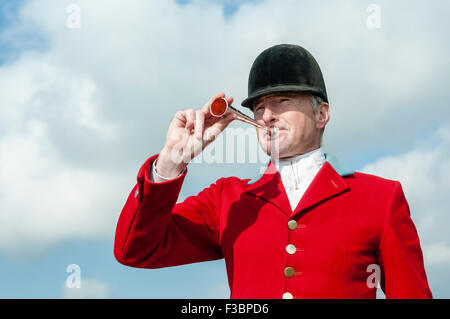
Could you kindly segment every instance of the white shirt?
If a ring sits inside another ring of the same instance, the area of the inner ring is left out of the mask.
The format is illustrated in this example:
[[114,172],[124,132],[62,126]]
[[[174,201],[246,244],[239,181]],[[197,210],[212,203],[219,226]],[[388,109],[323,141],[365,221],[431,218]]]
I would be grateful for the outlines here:
[[[317,173],[325,162],[325,157],[321,148],[320,148],[293,158],[278,160],[274,160],[274,163],[281,177],[282,182],[288,197],[292,210],[294,211],[304,193],[311,183]],[[158,183],[166,181],[171,179],[162,176],[157,173],[155,169],[155,165],[152,165],[150,172],[150,180]]]
[[294,211],[300,200],[325,161],[325,156],[322,149],[320,148],[293,158],[278,160],[274,160],[274,163],[277,168],[280,175],[292,209]]
[[[172,178],[163,177],[157,173],[156,168],[157,158],[153,164],[152,166],[151,164],[150,171],[150,181],[154,182],[159,183],[171,180]],[[176,178],[182,175],[186,169],[186,168],[176,177],[174,178]]]

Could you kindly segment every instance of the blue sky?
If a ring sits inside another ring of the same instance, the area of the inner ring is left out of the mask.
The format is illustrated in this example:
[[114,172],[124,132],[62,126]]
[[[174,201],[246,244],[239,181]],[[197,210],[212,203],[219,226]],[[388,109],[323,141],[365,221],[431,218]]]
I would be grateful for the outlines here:
[[[45,40],[37,33],[32,31],[22,32],[20,34],[20,38],[13,42],[9,41],[3,37],[0,37],[0,63],[10,62],[16,59],[23,50],[43,50],[45,47]],[[17,23],[17,16],[20,9],[26,1],[25,0],[9,1],[0,1],[0,29],[2,32],[9,29],[9,28]],[[15,35],[19,37],[19,34]]]
[[[120,265],[112,256],[115,223],[135,180],[138,169],[145,159],[161,149],[168,124],[176,110],[202,104],[215,92],[224,90],[235,97],[237,107],[246,96],[247,75],[251,64],[259,52],[275,43],[298,43],[309,49],[322,67],[330,99],[331,119],[324,136],[324,149],[334,154],[350,168],[401,181],[422,241],[430,285],[435,296],[449,298],[450,284],[445,275],[450,265],[450,242],[447,235],[449,175],[450,133],[449,112],[443,101],[448,100],[449,44],[443,42],[448,25],[445,13],[449,6],[448,2],[400,1],[377,1],[381,11],[381,28],[372,30],[366,23],[370,1],[327,2],[320,4],[289,0],[211,1],[96,1],[0,1],[0,234],[0,298],[57,298],[69,296],[119,298],[227,298],[228,292],[224,260],[153,270],[134,269]],[[201,164],[191,163],[179,200],[196,193],[222,176],[255,177],[263,163]],[[75,291],[64,288],[69,264],[79,264],[84,290]],[[67,6],[72,2],[81,8],[81,28],[67,28]],[[243,127],[242,123],[232,123],[231,128]]]
[[[12,17],[16,15],[18,10],[21,5],[21,1],[2,1],[0,4],[0,29],[3,30],[7,29],[9,25],[15,22]],[[4,63],[5,61],[11,54],[12,49],[8,42],[4,41],[0,41],[0,63]]]
[[0,262],[2,273],[0,279],[2,283],[1,298],[60,298],[62,294],[62,288],[69,274],[65,271],[69,264],[76,264],[80,266],[81,274],[81,285],[84,278],[94,279],[99,281],[108,283],[108,297],[113,298],[200,298],[219,297],[222,291],[211,291],[211,282],[226,281],[225,267],[223,261],[219,261],[180,266],[169,269],[147,270],[125,267],[116,262],[112,254],[112,245],[108,243],[103,243],[71,241],[63,244],[37,259],[25,261],[19,261],[1,257]]
[[[233,15],[239,8],[242,4],[247,3],[255,4],[259,2],[261,2],[261,0],[211,0],[210,2],[216,3],[221,5],[223,8],[223,12],[225,17],[229,18],[233,16]],[[195,1],[191,0],[176,0],[176,3],[183,6],[184,5],[188,5],[193,3]]]

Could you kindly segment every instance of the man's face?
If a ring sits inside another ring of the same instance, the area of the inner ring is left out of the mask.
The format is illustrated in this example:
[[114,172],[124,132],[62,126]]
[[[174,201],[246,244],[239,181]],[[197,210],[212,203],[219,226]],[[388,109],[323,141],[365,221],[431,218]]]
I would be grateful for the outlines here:
[[278,93],[261,97],[254,102],[253,112],[255,120],[270,127],[278,127],[278,133],[272,136],[268,134],[263,130],[258,129],[257,134],[260,145],[267,154],[273,158],[286,158],[296,156],[314,150],[320,146],[321,131],[327,123],[329,116],[328,103],[322,103],[315,112],[312,106],[311,99],[312,95],[307,93]]

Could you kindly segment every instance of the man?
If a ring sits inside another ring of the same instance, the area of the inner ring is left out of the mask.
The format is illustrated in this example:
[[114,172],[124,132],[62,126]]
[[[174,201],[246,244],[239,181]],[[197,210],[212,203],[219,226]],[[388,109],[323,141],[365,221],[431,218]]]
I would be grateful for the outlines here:
[[[222,178],[198,194],[176,204],[180,189],[187,172],[187,159],[196,155],[214,139],[212,132],[221,132],[236,116],[231,113],[222,118],[210,117],[209,107],[216,98],[225,97],[223,93],[215,95],[199,110],[178,111],[170,124],[165,145],[159,154],[149,158],[139,171],[137,180],[118,221],[114,252],[116,259],[126,265],[145,268],[157,268],[225,258],[229,284],[232,298],[376,298],[376,277],[387,298],[432,298],[428,285],[418,235],[411,219],[408,205],[399,182],[344,169],[332,156],[322,151],[321,142],[323,131],[329,119],[329,106],[324,81],[318,64],[308,51],[296,45],[276,45],[262,52],[253,63],[249,78],[249,96],[241,104],[253,111],[255,120],[267,126],[279,128],[274,136],[258,130],[258,139],[261,146],[272,158],[265,172],[258,180],[241,179],[234,177]],[[182,148],[191,151],[180,158]],[[228,96],[227,100],[230,104],[234,100]]]

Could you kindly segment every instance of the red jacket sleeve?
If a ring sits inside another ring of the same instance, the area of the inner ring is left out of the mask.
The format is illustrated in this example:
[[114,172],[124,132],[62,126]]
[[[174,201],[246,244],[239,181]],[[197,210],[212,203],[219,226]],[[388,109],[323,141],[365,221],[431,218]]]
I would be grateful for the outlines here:
[[380,265],[381,273],[381,287],[385,294],[386,298],[432,298],[432,294],[428,285],[427,279],[424,267],[423,258],[418,235],[410,215],[409,207],[399,182],[396,182],[388,205],[387,212],[384,223],[384,230],[378,253],[378,261]]
[[181,203],[176,204],[183,181],[186,175],[187,170],[180,176],[167,182],[157,183],[150,181],[149,173],[150,165],[158,157],[155,155],[146,161],[138,173],[137,184],[132,190],[128,198],[117,223],[114,249],[115,258],[121,263],[130,266],[144,268],[158,268],[218,259],[223,258],[219,242],[219,218],[218,209],[220,201],[220,188],[222,184],[222,179],[205,189],[196,196],[191,196]]

